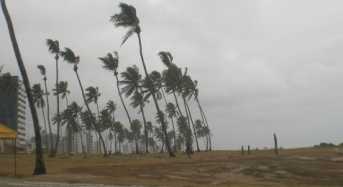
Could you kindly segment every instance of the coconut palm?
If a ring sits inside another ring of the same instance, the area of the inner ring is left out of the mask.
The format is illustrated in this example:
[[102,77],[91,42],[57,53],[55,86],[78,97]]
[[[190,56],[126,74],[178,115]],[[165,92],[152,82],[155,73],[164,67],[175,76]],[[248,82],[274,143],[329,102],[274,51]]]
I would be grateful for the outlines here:
[[208,136],[207,140],[209,141],[209,151],[213,150],[212,149],[211,144],[211,139],[210,130],[208,125],[206,116],[201,106],[198,98],[199,92],[199,90],[195,87],[197,87],[198,81],[196,80],[194,80],[194,86],[192,92],[193,90],[194,99],[197,101],[199,109],[200,109],[200,111],[203,123],[206,124],[206,128],[208,128],[203,132],[208,132],[207,136]]
[[[115,115],[114,113],[116,109],[116,103],[115,105],[114,101],[110,100],[106,103],[106,108],[108,111],[108,112],[112,114],[112,116],[111,121],[112,121],[110,129],[112,131],[114,131],[113,138],[115,142],[115,152],[117,149],[117,143],[116,134],[114,126],[115,120]],[[110,147],[112,148],[112,144]]]
[[93,129],[93,123],[92,118],[96,119],[95,118],[95,115],[93,114],[92,113],[93,117],[91,115],[88,110],[86,110],[82,112],[81,111],[80,115],[82,126],[88,133],[87,146],[87,153],[90,153],[90,149],[89,149],[91,145],[93,142],[90,141],[91,133],[91,132]]
[[[115,137],[116,140],[117,138],[119,145],[118,150],[116,148],[115,152],[117,153],[117,151],[119,151],[120,154],[121,150],[121,143],[122,145],[125,139],[124,128],[122,124],[120,123],[122,122],[116,121],[113,126],[114,126],[115,132],[116,132]],[[117,133],[117,137],[116,135]]]
[[68,89],[68,82],[66,81],[60,81],[57,86],[58,87],[53,89],[54,93],[55,96],[60,95],[61,99],[67,98],[66,99],[66,105],[68,108],[69,103],[68,105],[68,99],[67,95],[71,93],[70,92]]
[[[122,88],[122,92],[126,97],[130,97],[133,93],[133,96],[131,105],[135,108],[140,105],[140,112],[142,112],[142,114],[144,122],[144,131],[146,135],[146,121],[145,119],[143,107],[144,103],[143,97],[140,93],[141,89],[141,75],[139,74],[139,70],[137,66],[133,65],[132,67],[127,67],[126,71],[121,73],[123,80],[118,83],[125,86]],[[139,137],[136,137],[136,134],[134,134],[135,142],[139,142],[137,141]],[[136,144],[136,153],[138,153],[138,144]],[[146,151],[147,151],[148,147],[147,145],[146,147]],[[147,139],[146,142],[147,144]]]
[[22,77],[27,96],[32,117],[35,134],[36,148],[36,159],[34,171],[33,175],[44,174],[46,174],[46,171],[43,157],[42,146],[40,131],[40,127],[37,113],[32,97],[29,80],[28,77],[25,67],[24,63],[21,56],[17,41],[16,40],[15,34],[12,22],[6,6],[5,0],[1,0],[1,5],[8,28],[10,37],[14,51],[17,61]]
[[[44,124],[45,128],[45,132],[48,132],[47,131],[46,121],[44,109],[45,105],[44,95],[45,95],[43,90],[41,89],[41,85],[39,84],[34,84],[32,88],[31,89],[32,94],[34,103],[35,103],[37,108],[41,108],[42,110]],[[48,143],[48,138],[47,133],[45,133],[45,138],[46,146],[48,146],[47,141]],[[52,136],[50,132],[50,137],[52,137]],[[52,143],[52,138],[51,139],[51,145]],[[52,145],[51,148],[52,150]]]
[[[139,20],[136,13],[136,9],[132,6],[124,3],[120,3],[119,7],[121,8],[121,12],[119,14],[115,14],[111,17],[110,21],[114,22],[115,27],[120,27],[129,28],[128,32],[126,34],[123,39],[122,45],[124,44],[127,39],[135,33],[137,34],[139,43],[141,61],[144,68],[145,76],[146,77],[148,82],[152,83],[148,75],[148,72],[145,64],[143,55],[142,50],[141,38],[140,37],[141,29],[139,25]],[[151,90],[156,109],[158,114],[160,115],[160,111],[158,103],[155,95],[154,90]],[[164,132],[166,140],[168,137],[164,120],[162,120],[164,116],[159,116],[162,122],[162,128]],[[171,157],[175,157],[174,153],[172,151],[168,142],[167,140],[167,147],[169,154]]]
[[[50,133],[51,145],[50,153],[49,157],[53,157],[54,156],[53,143],[52,133],[51,128],[50,117],[49,102],[49,98],[48,100],[49,93],[48,91],[46,82],[47,80],[45,67],[42,65],[38,65],[37,67],[40,71],[41,75],[45,76],[43,77],[45,88],[45,92],[44,94],[46,98],[47,108],[47,115],[48,125]],[[46,132],[46,129],[45,130]]]
[[[176,118],[178,117],[179,113],[176,108],[174,104],[172,103],[168,103],[166,107],[165,113],[166,111],[167,115],[170,119],[172,123],[172,125],[174,132],[176,132],[175,129],[174,122],[173,118],[175,117]],[[174,151],[176,151],[176,133],[174,133]]]
[[145,102],[148,102],[148,100],[144,100],[143,95],[140,93],[136,91],[131,98],[132,101],[130,105],[134,108],[138,108],[136,107],[140,106],[140,111],[137,113],[142,113],[143,120],[144,124],[144,136],[145,140],[144,141],[146,150],[146,153],[149,153],[148,148],[148,133],[147,124],[145,116],[144,111]]
[[[48,49],[50,53],[55,54],[55,58],[56,64],[55,62],[56,68],[56,80],[55,87],[57,88],[58,83],[59,79],[58,62],[60,50],[59,45],[59,43],[56,39],[55,41],[51,39],[47,39],[46,42],[47,47],[48,45]],[[55,148],[53,154],[49,156],[55,157],[54,156],[56,155],[58,147],[60,135],[60,123],[57,123],[57,137],[55,145]],[[57,116],[61,115],[60,114],[59,102],[59,98],[60,97],[56,96],[57,102]]]
[[[74,64],[74,68],[73,69],[76,74],[80,87],[82,94],[83,99],[88,111],[92,114],[92,113],[88,105],[83,89],[78,73],[78,68],[77,64],[79,63],[80,59],[80,57],[79,56],[75,56],[74,52],[70,49],[69,48],[65,48],[65,51],[61,51],[60,54],[64,59],[64,61],[66,61],[71,64]],[[93,124],[95,128],[99,135],[100,139],[102,142],[104,150],[104,157],[108,157],[107,153],[104,140],[102,139],[100,128],[97,126],[96,121],[93,117],[94,116],[91,116]]]
[[115,77],[116,77],[117,83],[117,88],[119,96],[121,100],[122,104],[124,108],[130,124],[132,124],[132,122],[129,114],[123,99],[122,96],[119,85],[118,74],[117,69],[119,64],[119,60],[118,53],[116,52],[114,52],[114,56],[110,53],[106,54],[108,55],[102,58],[98,58],[103,62],[103,66],[102,67],[106,70],[111,71],[113,72]]

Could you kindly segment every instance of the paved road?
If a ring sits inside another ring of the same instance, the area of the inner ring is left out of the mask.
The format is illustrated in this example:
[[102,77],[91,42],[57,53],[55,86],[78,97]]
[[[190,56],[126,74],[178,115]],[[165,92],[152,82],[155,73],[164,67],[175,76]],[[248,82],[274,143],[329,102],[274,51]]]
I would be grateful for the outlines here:
[[0,178],[0,186],[3,187],[148,187],[146,186],[140,186],[134,185],[128,186],[130,185],[125,186],[117,185],[113,185],[95,184],[75,183],[64,183],[46,182],[30,182],[22,180],[11,180],[5,179],[5,180]]

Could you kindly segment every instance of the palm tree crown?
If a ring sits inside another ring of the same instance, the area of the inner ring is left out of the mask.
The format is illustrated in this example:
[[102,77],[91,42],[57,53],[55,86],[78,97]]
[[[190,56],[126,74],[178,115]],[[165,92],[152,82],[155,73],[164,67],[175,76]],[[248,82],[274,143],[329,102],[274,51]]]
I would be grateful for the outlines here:
[[136,14],[136,10],[133,6],[125,4],[126,3],[120,3],[119,7],[121,8],[121,13],[119,14],[115,14],[112,16],[111,17],[110,21],[114,23],[115,27],[120,27],[129,28],[128,32],[125,35],[123,39],[123,41],[121,45],[123,45],[128,38],[134,33],[140,34],[139,33],[141,32],[139,24],[139,19]]

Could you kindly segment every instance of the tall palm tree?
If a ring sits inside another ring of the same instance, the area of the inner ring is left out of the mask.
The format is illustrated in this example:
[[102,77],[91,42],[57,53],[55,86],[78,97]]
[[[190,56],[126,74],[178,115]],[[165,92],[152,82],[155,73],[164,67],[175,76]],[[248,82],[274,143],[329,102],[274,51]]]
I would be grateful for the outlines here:
[[[50,39],[47,39],[46,42],[47,47],[48,45],[48,49],[50,53],[55,54],[55,58],[56,64],[55,62],[56,68],[56,81],[55,86],[57,90],[58,88],[58,83],[59,75],[58,66],[59,52],[60,54],[59,42],[56,40],[54,41]],[[53,157],[56,155],[58,147],[60,135],[60,124],[61,123],[57,122],[57,135],[54,152],[53,151],[53,155],[49,155]],[[60,112],[59,103],[59,99],[58,95],[56,95],[57,103],[57,116],[59,119]],[[57,92],[59,92],[58,89]]]
[[[93,87],[91,86],[86,89],[86,92],[87,90],[86,95],[85,93],[87,103],[95,102],[93,103],[96,104],[98,116],[98,124],[100,125],[99,128],[101,132],[100,133],[103,131],[101,126],[100,119],[100,113],[98,103],[98,98],[102,95],[99,92],[98,87]],[[101,145],[100,144],[100,141],[98,141],[99,144],[98,149]],[[100,152],[101,154],[101,150],[100,148]],[[99,137],[100,139],[100,136]]]
[[[44,76],[43,80],[44,80],[45,89],[45,93],[44,94],[46,98],[47,108],[47,115],[48,125],[50,133],[51,144],[50,153],[49,157],[53,157],[54,155],[53,145],[53,141],[51,127],[50,118],[49,101],[48,97],[50,93],[48,91],[46,82],[47,80],[45,67],[42,65],[38,65],[37,67],[40,71],[42,73],[40,74]],[[46,132],[46,129],[45,130]]]
[[17,61],[22,77],[27,96],[32,117],[35,134],[36,146],[36,158],[35,167],[33,175],[46,174],[46,171],[43,157],[42,146],[40,131],[40,127],[37,113],[32,97],[29,80],[28,77],[20,52],[18,44],[16,40],[15,34],[12,22],[6,6],[5,0],[1,0],[1,5],[4,16],[6,20],[9,32],[9,33],[13,48]]
[[70,92],[68,89],[68,82],[66,81],[60,81],[57,86],[58,87],[53,89],[54,93],[55,96],[60,95],[61,95],[61,99],[67,98],[66,99],[66,104],[67,108],[69,104],[68,103],[68,99],[67,95],[71,93]]
[[[167,116],[171,119],[174,132],[176,132],[175,129],[173,117],[174,119],[174,117],[177,118],[179,114],[176,108],[173,103],[168,103],[166,107],[166,110],[165,110],[167,114]],[[174,133],[174,151],[176,151],[176,133]]]
[[162,51],[157,54],[160,58],[163,63],[167,68],[167,70],[163,71],[162,82],[163,86],[164,86],[167,93],[172,93],[174,97],[176,104],[177,107],[180,115],[183,116],[177,99],[176,92],[179,80],[178,82],[177,78],[181,76],[181,72],[180,71],[176,71],[177,69],[177,67],[172,63],[173,59],[173,58],[170,52],[169,52]]
[[93,127],[92,123],[93,125],[92,118],[96,119],[95,118],[94,114],[91,114],[94,116],[92,117],[88,110],[86,110],[80,113],[81,120],[83,127],[86,131],[88,131],[87,148],[87,152],[90,153],[90,149],[89,149],[93,142],[90,141],[91,133],[91,132],[93,128]]
[[119,64],[119,59],[118,54],[115,50],[113,55],[110,53],[106,54],[108,55],[102,58],[98,58],[103,62],[103,66],[102,67],[106,70],[111,71],[113,72],[115,77],[116,77],[117,85],[116,83],[117,87],[118,93],[125,111],[129,121],[130,125],[132,124],[131,118],[129,114],[123,99],[122,96],[119,85],[119,82],[117,69]]
[[194,86],[193,90],[194,98],[197,102],[198,103],[198,107],[199,107],[203,123],[206,124],[207,129],[203,132],[208,132],[207,136],[208,136],[209,146],[209,151],[213,150],[212,149],[211,144],[211,138],[210,131],[206,116],[201,106],[198,98],[199,92],[199,90],[195,87],[197,87],[198,81],[196,80],[194,80]]
[[[115,121],[115,115],[114,113],[116,109],[116,103],[115,105],[114,101],[110,100],[106,103],[106,108],[111,115],[112,113],[112,117],[111,121],[112,121],[110,128],[111,131],[114,131],[113,138],[115,142],[115,151],[113,152],[116,152],[117,148],[117,141],[116,134],[118,133],[116,133],[114,125]],[[112,146],[111,147],[112,149]]]
[[[79,63],[80,59],[80,57],[79,56],[75,56],[74,52],[70,49],[69,48],[65,48],[65,51],[61,51],[60,54],[64,59],[64,61],[66,61],[71,64],[74,64],[74,68],[73,69],[76,74],[80,87],[82,94],[83,99],[89,113],[92,114],[92,113],[87,102],[80,79],[78,73],[78,68],[77,64]],[[99,135],[101,141],[102,141],[104,149],[104,157],[106,157],[108,156],[103,138],[102,139],[100,128],[97,126],[96,121],[93,117],[94,116],[91,116],[93,124]]]
[[[150,78],[149,78],[147,69],[145,64],[143,55],[142,50],[141,38],[140,37],[141,29],[139,25],[139,20],[136,14],[136,10],[133,6],[125,4],[126,3],[120,3],[119,7],[121,8],[121,12],[119,14],[115,14],[111,17],[110,21],[114,22],[115,27],[120,27],[129,28],[129,30],[124,37],[122,44],[123,45],[128,38],[134,33],[136,33],[138,37],[140,51],[140,55],[145,74],[147,81],[151,82]],[[166,127],[164,120],[163,121],[163,116],[161,116],[159,107],[154,91],[155,90],[151,90],[155,105],[158,114],[162,122],[162,128],[164,132],[166,140],[169,139],[168,138]],[[171,149],[169,144],[168,141],[166,141],[167,143],[167,147],[170,157],[175,157],[175,155]]]
[[[46,120],[45,116],[44,107],[45,107],[44,92],[41,88],[41,85],[39,84],[34,84],[32,88],[31,89],[32,94],[34,103],[36,103],[36,107],[42,109],[43,119],[45,128],[45,132],[48,132],[47,131]],[[48,146],[48,138],[47,133],[45,133],[45,138],[46,146]],[[52,136],[51,133],[50,136]],[[51,142],[52,144],[52,139]],[[52,145],[51,148],[52,150]]]
[[139,114],[141,111],[142,115],[144,124],[145,150],[146,153],[149,153],[148,148],[148,135],[146,121],[144,110],[145,102],[149,102],[143,95],[141,82],[141,75],[139,74],[139,70],[135,65],[132,67],[128,67],[125,72],[121,73],[122,77],[124,80],[119,83],[125,85],[125,86],[122,90],[126,97],[128,97],[133,94],[131,98],[132,101],[130,105],[134,108],[138,107],[139,105],[140,109]]

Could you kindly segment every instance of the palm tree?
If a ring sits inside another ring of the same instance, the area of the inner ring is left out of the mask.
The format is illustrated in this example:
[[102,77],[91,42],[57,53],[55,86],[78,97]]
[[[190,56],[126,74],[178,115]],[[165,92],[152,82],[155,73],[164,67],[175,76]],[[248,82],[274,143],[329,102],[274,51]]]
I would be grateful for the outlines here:
[[[101,132],[100,133],[102,132],[102,129],[100,121],[100,113],[98,103],[98,98],[102,95],[99,92],[98,87],[93,87],[91,86],[86,89],[87,93],[85,94],[86,98],[86,102],[89,103],[94,102],[96,104],[98,116],[98,121],[100,126],[99,128]],[[99,142],[99,146],[97,147],[100,147],[100,141],[97,142]],[[100,148],[100,152],[101,154],[101,150]],[[104,144],[103,146],[105,146]],[[100,136],[99,137],[100,139]]]
[[33,175],[44,174],[46,174],[46,171],[43,157],[42,146],[40,131],[40,127],[37,113],[32,97],[29,80],[28,77],[20,52],[17,41],[16,40],[15,34],[12,22],[6,6],[5,0],[1,0],[1,4],[3,13],[6,20],[12,44],[17,61],[22,77],[27,96],[32,117],[35,134],[36,146],[36,158],[35,167]]
[[[59,52],[60,54],[59,42],[56,40],[54,41],[50,39],[47,39],[46,41],[46,45],[47,45],[49,49],[48,49],[50,53],[55,54],[56,68],[56,81],[55,86],[57,90],[58,88],[58,81],[59,77],[58,66]],[[61,123],[57,122],[57,135],[54,152],[53,151],[53,155],[49,155],[53,157],[56,155],[58,147],[60,135],[60,124]],[[59,99],[58,95],[56,95],[57,103],[57,115],[59,119],[60,112],[59,103]],[[59,92],[58,89],[57,92]]]
[[117,69],[119,64],[119,60],[118,53],[116,52],[114,52],[114,56],[110,53],[106,54],[108,55],[102,58],[98,58],[103,62],[104,65],[102,66],[105,70],[112,71],[113,71],[115,78],[116,76],[117,84],[117,88],[119,96],[121,100],[122,104],[124,108],[130,124],[131,126],[132,122],[131,119],[125,104],[123,99],[122,96],[119,86],[118,74]]
[[[167,114],[167,116],[171,119],[174,132],[176,132],[175,129],[173,117],[174,119],[174,117],[177,118],[179,114],[176,108],[173,103],[168,103],[166,107],[166,110],[165,110]],[[175,134],[177,133],[174,133],[174,151],[176,151],[176,136]]]
[[[36,103],[36,107],[42,109],[43,119],[44,120],[45,132],[48,132],[47,131],[46,121],[44,109],[45,105],[45,101],[43,97],[44,97],[44,92],[41,88],[41,85],[39,84],[34,84],[32,88],[31,89],[32,94],[34,103]],[[46,133],[45,134],[45,138],[46,146],[48,146],[47,141],[48,143],[48,138],[47,133]],[[50,136],[52,136],[51,133]],[[51,148],[52,150],[52,145]],[[51,141],[52,143],[52,140]]]
[[[131,103],[131,106],[134,106],[134,108],[138,106],[140,106],[142,112],[143,106],[143,99],[138,97],[142,96],[140,95],[139,94],[139,90],[141,90],[141,84],[140,86],[141,79],[141,75],[139,74],[139,70],[137,66],[133,65],[132,67],[127,67],[126,71],[121,73],[121,75],[124,80],[120,81],[119,82],[120,85],[125,85],[122,89],[122,93],[124,93],[126,97],[130,97],[134,92],[135,94],[136,99],[133,100],[138,102],[138,105],[134,104],[136,103]],[[142,113],[144,121],[144,129],[146,129],[146,125],[144,113],[143,111]],[[135,136],[137,134],[135,134],[134,133],[135,142],[138,142],[138,137]],[[136,153],[138,153],[138,144],[136,144]]]
[[53,89],[55,97],[56,96],[61,94],[61,99],[67,98],[66,99],[66,105],[68,108],[69,103],[68,105],[68,100],[67,95],[71,93],[70,92],[68,89],[68,82],[66,81],[60,81],[57,86],[57,88]]
[[[43,81],[44,79],[45,89],[45,94],[44,94],[46,98],[47,108],[47,115],[48,125],[50,133],[51,144],[50,153],[49,157],[53,157],[54,156],[53,143],[52,133],[51,128],[50,117],[49,102],[49,98],[48,100],[49,93],[48,91],[46,82],[47,80],[45,67],[43,65],[39,65],[36,67],[40,70],[41,74],[42,75],[44,76]],[[45,121],[45,118],[44,119]],[[45,130],[46,132],[46,129]]]
[[196,87],[198,83],[198,81],[196,80],[194,80],[194,86],[193,90],[194,98],[197,102],[198,103],[198,107],[199,107],[203,123],[206,124],[206,128],[208,128],[204,131],[209,133],[206,135],[208,136],[209,146],[209,151],[211,151],[212,150],[211,145],[211,138],[210,131],[207,121],[207,119],[198,99],[199,91]]
[[[112,114],[112,118],[111,120],[112,122],[110,128],[111,131],[114,131],[113,139],[115,140],[115,153],[117,149],[116,145],[117,147],[117,141],[116,134],[114,126],[115,121],[115,117],[114,113],[116,109],[116,103],[115,105],[114,101],[110,100],[106,103],[106,108],[108,111],[108,112]],[[110,147],[112,148],[112,144]]]
[[[112,15],[110,20],[114,23],[115,27],[120,27],[129,28],[129,30],[124,37],[122,44],[123,45],[128,38],[134,33],[136,33],[138,37],[140,51],[140,55],[145,74],[147,81],[151,83],[152,86],[152,84],[150,78],[148,77],[148,73],[144,60],[142,50],[141,38],[140,37],[141,29],[139,25],[139,20],[136,14],[136,10],[133,6],[125,4],[126,3],[120,3],[119,7],[121,8],[121,13]],[[155,105],[158,114],[160,115],[160,111],[158,103],[155,95],[154,90],[151,90]],[[159,116],[162,122],[162,128],[164,132],[166,140],[167,138],[168,140],[167,133],[165,123],[163,119],[163,116]],[[168,142],[167,140],[167,146],[170,157],[175,157],[174,153],[172,151]]]
[[93,118],[95,119],[94,113],[93,115],[92,113],[93,117],[91,115],[88,110],[86,110],[80,113],[80,114],[82,125],[83,123],[83,128],[87,131],[88,131],[87,148],[87,152],[90,153],[90,149],[89,148],[90,146],[93,142],[90,141],[91,131],[93,126],[91,125],[93,124],[92,119]]
[[[74,52],[70,49],[69,48],[65,48],[65,51],[61,51],[60,54],[64,59],[64,61],[66,61],[71,64],[74,64],[74,68],[73,69],[76,74],[80,87],[82,93],[83,99],[88,111],[92,114],[92,113],[88,105],[83,89],[78,73],[78,68],[77,64],[79,63],[80,59],[80,57],[79,56],[75,56]],[[97,126],[96,121],[93,117],[94,116],[91,116],[93,124],[96,129],[103,144],[104,150],[104,157],[106,157],[108,156],[103,138],[102,139],[100,128]]]

